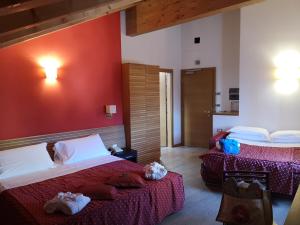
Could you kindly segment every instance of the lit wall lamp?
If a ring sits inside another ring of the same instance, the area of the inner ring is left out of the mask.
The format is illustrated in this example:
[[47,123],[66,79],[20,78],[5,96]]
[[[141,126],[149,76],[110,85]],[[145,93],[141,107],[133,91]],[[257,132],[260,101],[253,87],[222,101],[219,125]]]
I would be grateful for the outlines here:
[[58,75],[58,70],[61,65],[61,64],[57,59],[50,57],[44,57],[46,58],[41,58],[39,61],[40,66],[43,67],[45,74],[47,83],[55,83],[57,79]]
[[116,106],[117,105],[106,105],[106,117],[111,118],[112,118],[113,114],[116,114],[117,113]]
[[292,50],[288,51],[285,51],[280,54],[275,58],[274,63],[276,67],[275,74],[276,78],[275,87],[276,91],[280,93],[285,95],[289,95],[297,91],[299,87],[300,69],[300,53],[296,51]]

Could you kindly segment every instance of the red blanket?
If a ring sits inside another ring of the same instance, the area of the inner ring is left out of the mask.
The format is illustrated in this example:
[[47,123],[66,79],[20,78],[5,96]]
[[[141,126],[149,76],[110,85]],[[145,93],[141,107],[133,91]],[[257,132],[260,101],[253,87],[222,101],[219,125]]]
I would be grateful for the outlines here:
[[100,225],[104,224],[117,225],[152,225],[160,223],[166,216],[182,209],[184,201],[184,189],[182,176],[175,173],[169,172],[166,177],[159,181],[146,181],[146,187],[138,189],[119,189],[120,194],[117,199],[105,201],[94,200],[85,208],[79,213],[73,216],[68,216],[58,213],[49,215],[44,212],[43,206],[46,201],[52,198],[59,192],[75,192],[79,184],[92,182],[101,180],[104,182],[108,177],[121,172],[134,172],[143,175],[142,166],[128,161],[122,160],[95,167],[64,176],[4,191],[0,195],[0,206],[1,224],[10,225],[24,224],[31,225],[58,225],[62,224],[67,225],[88,225],[95,224]]
[[265,147],[241,144],[240,153],[237,155],[227,155],[215,148],[212,149],[207,153],[199,157],[203,160],[204,166],[206,170],[206,174],[202,174],[205,179],[209,179],[209,173],[211,173],[214,178],[221,179],[222,177],[223,170],[232,170],[261,171],[270,171],[270,188],[272,192],[291,195],[294,191],[295,184],[299,182],[294,179],[295,171],[300,171],[300,150],[296,148],[291,148]]

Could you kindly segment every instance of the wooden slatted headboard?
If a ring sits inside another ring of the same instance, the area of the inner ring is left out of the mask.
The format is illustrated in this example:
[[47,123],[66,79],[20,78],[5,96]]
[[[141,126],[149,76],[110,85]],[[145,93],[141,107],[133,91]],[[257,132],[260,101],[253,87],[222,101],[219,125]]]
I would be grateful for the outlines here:
[[99,134],[105,145],[109,147],[113,144],[117,144],[121,147],[126,147],[125,138],[124,125],[119,125],[117,126],[106,127],[100,128],[95,128],[91,129],[74,131],[58,133],[29,137],[13,139],[5,140],[0,140],[0,151],[15,148],[47,142],[48,143],[47,148],[51,156],[53,151],[53,146],[57,141],[70,139],[82,137],[87,136],[93,134]]

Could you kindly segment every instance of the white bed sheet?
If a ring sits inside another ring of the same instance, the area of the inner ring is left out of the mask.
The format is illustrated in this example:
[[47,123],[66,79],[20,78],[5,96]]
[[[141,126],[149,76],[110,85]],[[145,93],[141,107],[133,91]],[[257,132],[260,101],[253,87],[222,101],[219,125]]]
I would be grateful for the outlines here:
[[240,143],[244,144],[260,146],[269,147],[280,147],[282,148],[287,147],[285,148],[290,147],[300,147],[300,143],[281,143],[269,142],[265,142],[253,141],[241,139],[235,138],[231,138],[229,139],[233,139],[239,142]]
[[0,193],[4,191],[5,190],[18,187],[23,186],[30,184],[39,182],[57,177],[62,176],[80,171],[81,170],[87,169],[93,167],[116,161],[123,160],[123,159],[110,155],[106,156],[104,156],[95,158],[72,164],[67,165],[55,164],[54,168],[42,171],[14,177],[4,179],[0,179]]

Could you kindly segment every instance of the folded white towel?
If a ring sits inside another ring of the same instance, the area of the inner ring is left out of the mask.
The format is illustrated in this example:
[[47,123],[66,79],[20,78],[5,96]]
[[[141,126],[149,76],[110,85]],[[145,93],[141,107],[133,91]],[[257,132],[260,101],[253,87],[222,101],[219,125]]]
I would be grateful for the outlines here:
[[45,203],[44,208],[47,213],[53,213],[56,211],[60,211],[67,215],[73,215],[81,211],[91,200],[90,198],[83,195],[79,193],[74,194],[70,192],[65,192],[67,193],[59,192],[54,198],[50,200]]
[[166,171],[165,167],[160,164],[156,162],[152,162],[154,163],[149,164],[144,167],[145,175],[145,176],[147,179],[158,180],[163,178],[167,173],[167,169]]

